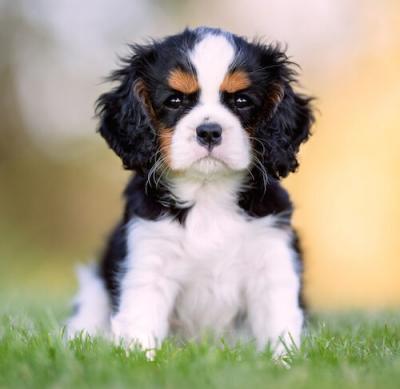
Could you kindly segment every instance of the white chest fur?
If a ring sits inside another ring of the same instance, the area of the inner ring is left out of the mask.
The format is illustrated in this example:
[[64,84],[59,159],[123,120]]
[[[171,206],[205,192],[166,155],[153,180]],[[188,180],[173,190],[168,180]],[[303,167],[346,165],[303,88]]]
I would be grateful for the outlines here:
[[215,199],[205,198],[198,201],[193,207],[188,214],[181,239],[182,249],[182,262],[186,269],[186,276],[177,299],[175,311],[178,320],[185,335],[191,337],[202,334],[206,330],[212,329],[214,333],[221,334],[230,330],[235,319],[243,305],[243,274],[245,263],[245,246],[246,234],[249,223],[236,207],[229,204],[215,202]]
[[[250,333],[251,327],[245,319],[240,328],[236,327],[238,315],[249,318],[249,299],[256,303],[260,293],[267,293],[278,282],[288,283],[292,300],[296,300],[299,284],[294,270],[293,253],[290,247],[291,232],[273,227],[276,219],[273,215],[257,219],[249,219],[236,204],[236,188],[228,186],[222,181],[223,188],[213,185],[197,188],[189,187],[181,188],[180,198],[195,197],[183,226],[170,218],[156,221],[135,220],[130,226],[128,236],[128,257],[126,262],[127,272],[122,284],[121,311],[134,310],[143,304],[138,302],[138,298],[147,300],[144,304],[150,311],[158,309],[167,311],[171,326],[166,331],[176,331],[180,334],[190,338],[198,336],[209,330],[218,335],[231,335],[238,330]],[[163,296],[156,307],[149,308],[151,301],[147,292],[137,293],[140,288],[143,292],[151,284]],[[153,312],[153,317],[157,316],[157,312]],[[128,292],[135,289],[135,293]],[[266,320],[265,314],[262,320]]]

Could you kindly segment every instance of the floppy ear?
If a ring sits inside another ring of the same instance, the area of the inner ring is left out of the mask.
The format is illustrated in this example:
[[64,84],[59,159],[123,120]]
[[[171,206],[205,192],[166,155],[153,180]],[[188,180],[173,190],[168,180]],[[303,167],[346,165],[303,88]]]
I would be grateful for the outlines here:
[[149,169],[156,151],[156,135],[150,119],[145,86],[142,76],[145,51],[151,49],[143,47],[134,47],[135,53],[130,57],[123,60],[125,67],[113,72],[109,79],[118,83],[116,87],[109,92],[101,95],[97,101],[96,111],[100,120],[100,125],[98,130],[108,144],[121,159],[125,168],[139,172],[144,172]]
[[263,161],[268,173],[276,178],[285,177],[291,172],[294,172],[298,166],[297,155],[300,145],[307,140],[310,135],[310,129],[314,121],[311,105],[312,98],[306,96],[295,92],[290,84],[290,81],[284,81],[279,93],[279,97],[275,106],[270,112],[269,116],[258,128],[256,134],[257,138],[263,142],[264,146],[262,151]]

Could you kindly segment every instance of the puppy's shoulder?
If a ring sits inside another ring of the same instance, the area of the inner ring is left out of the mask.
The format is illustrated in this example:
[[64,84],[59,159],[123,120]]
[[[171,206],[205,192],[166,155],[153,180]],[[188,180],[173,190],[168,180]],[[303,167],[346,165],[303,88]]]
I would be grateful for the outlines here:
[[288,193],[278,180],[274,179],[269,179],[265,186],[263,185],[250,185],[248,189],[241,194],[239,202],[240,207],[251,217],[262,217],[270,215],[284,215],[289,221],[293,211],[293,205]]

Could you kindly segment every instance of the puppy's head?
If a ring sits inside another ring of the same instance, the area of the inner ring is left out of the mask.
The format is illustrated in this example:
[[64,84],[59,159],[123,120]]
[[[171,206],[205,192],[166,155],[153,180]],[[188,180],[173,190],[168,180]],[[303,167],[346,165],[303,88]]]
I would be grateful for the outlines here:
[[275,178],[284,177],[298,166],[296,157],[300,144],[308,138],[313,118],[310,106],[310,98],[295,92],[292,87],[296,74],[286,56],[277,46],[251,43],[240,37],[218,30],[199,27],[144,46],[132,46],[132,55],[124,60],[124,67],[112,74],[111,79],[118,83],[111,92],[103,94],[98,101],[98,110],[101,122],[99,130],[110,146],[121,158],[125,167],[145,174],[151,170],[166,169],[184,174],[192,172],[203,175],[247,170],[253,166]]

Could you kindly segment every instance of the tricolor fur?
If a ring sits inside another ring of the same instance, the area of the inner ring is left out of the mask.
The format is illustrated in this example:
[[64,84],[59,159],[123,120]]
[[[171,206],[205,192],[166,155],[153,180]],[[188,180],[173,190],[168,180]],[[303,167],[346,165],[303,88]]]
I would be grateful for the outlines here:
[[297,153],[302,142],[308,139],[313,118],[309,98],[293,90],[296,74],[292,64],[278,46],[253,42],[217,29],[197,28],[142,46],[132,45],[132,55],[125,59],[123,67],[112,74],[111,79],[116,82],[115,88],[98,99],[100,133],[123,162],[124,167],[135,172],[125,191],[126,206],[122,219],[112,234],[98,267],[81,278],[82,284],[77,299],[77,311],[69,322],[69,333],[83,332],[109,334],[127,346],[139,345],[146,349],[156,349],[170,333],[191,340],[210,332],[234,341],[254,339],[259,350],[270,344],[278,354],[284,350],[284,345],[299,344],[303,324],[302,265],[297,236],[291,226],[292,204],[278,180],[298,168]]

